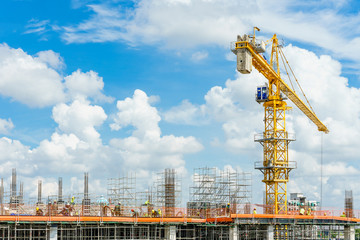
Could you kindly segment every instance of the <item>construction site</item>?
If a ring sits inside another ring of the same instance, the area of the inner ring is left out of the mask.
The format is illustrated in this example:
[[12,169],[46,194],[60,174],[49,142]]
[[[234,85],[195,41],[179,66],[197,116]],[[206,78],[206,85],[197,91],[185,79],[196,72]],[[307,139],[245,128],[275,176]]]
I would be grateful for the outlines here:
[[[185,240],[196,239],[213,240],[218,239],[229,240],[246,239],[250,240],[265,239],[340,239],[351,240],[360,239],[360,234],[357,230],[360,225],[359,213],[353,209],[353,195],[351,190],[344,192],[344,207],[336,209],[324,207],[319,200],[308,199],[305,193],[291,193],[287,191],[290,174],[297,166],[296,162],[289,160],[288,148],[290,143],[295,140],[295,134],[286,132],[286,112],[292,108],[287,105],[287,100],[295,105],[317,128],[321,132],[326,134],[330,131],[317,117],[301,88],[302,98],[295,91],[292,82],[288,83],[281,78],[284,72],[298,82],[282,50],[276,34],[266,42],[256,40],[255,33],[261,29],[255,27],[252,35],[237,36],[237,41],[231,44],[231,51],[237,56],[237,70],[243,74],[250,74],[254,68],[262,74],[267,81],[255,90],[255,101],[264,107],[264,132],[255,135],[254,141],[261,144],[263,148],[263,160],[255,162],[254,167],[262,173],[265,188],[257,191],[264,191],[263,203],[253,203],[252,173],[208,167],[194,169],[190,189],[183,189],[181,176],[173,169],[166,169],[158,174],[150,188],[138,192],[136,173],[129,173],[118,178],[107,178],[106,195],[99,195],[89,192],[89,173],[84,173],[83,192],[63,194],[63,180],[59,177],[57,195],[42,196],[42,181],[38,180],[38,199],[30,199],[25,197],[23,182],[17,180],[16,168],[12,170],[10,189],[5,189],[3,178],[0,184],[0,237],[7,240],[40,239],[48,240],[83,239],[181,239]],[[267,45],[272,45],[268,61],[265,56]],[[188,192],[189,197],[184,201],[183,192]],[[279,67],[282,60],[283,66]]]
[[[181,180],[174,169],[166,169],[158,174],[153,186],[144,192],[136,192],[136,178],[135,174],[117,178],[107,178],[107,196],[99,196],[89,193],[89,173],[84,173],[84,192],[63,196],[63,189],[62,178],[58,178],[58,195],[42,197],[42,181],[38,182],[38,199],[25,199],[21,180],[18,191],[16,169],[13,169],[10,188],[4,192],[3,178],[1,179],[0,192],[1,209],[0,224],[0,238],[17,240],[24,239],[154,239],[336,239],[355,239],[355,228],[360,220],[356,218],[359,213],[352,209],[353,200],[351,191],[346,192],[344,210],[324,209],[320,210],[317,202],[307,200],[301,193],[292,194],[287,214],[266,214],[269,207],[263,204],[252,204],[252,173],[206,168],[194,169],[192,184],[189,189],[190,198],[185,207],[181,207]],[[301,214],[300,207],[306,209],[306,214]]]

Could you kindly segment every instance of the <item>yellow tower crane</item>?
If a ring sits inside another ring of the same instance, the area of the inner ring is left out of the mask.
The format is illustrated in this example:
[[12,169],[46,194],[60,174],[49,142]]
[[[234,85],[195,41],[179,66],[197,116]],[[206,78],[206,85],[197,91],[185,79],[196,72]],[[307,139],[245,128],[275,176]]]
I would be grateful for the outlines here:
[[[288,72],[285,62],[288,64],[279,44],[276,34],[269,40],[272,44],[270,64],[261,53],[265,52],[266,45],[263,41],[257,42],[255,38],[255,30],[261,31],[255,26],[253,35],[237,36],[237,42],[232,44],[232,52],[237,55],[237,69],[240,73],[247,74],[251,73],[253,67],[259,71],[268,81],[268,83],[257,88],[256,101],[263,104],[265,111],[265,115],[264,119],[265,125],[265,129],[263,133],[255,136],[255,141],[261,143],[263,147],[263,162],[255,162],[255,168],[260,170],[264,176],[263,181],[266,186],[266,202],[265,213],[274,214],[287,214],[287,183],[289,180],[289,174],[292,169],[296,168],[296,162],[289,161],[288,154],[288,144],[296,139],[286,131],[285,111],[291,109],[284,100],[289,99],[317,126],[319,131],[327,133],[330,131],[327,128],[318,118],[315,114],[305,96],[309,106],[304,103],[296,93],[294,89],[290,88],[280,76],[279,57],[283,60],[286,72]],[[289,69],[292,73],[292,68],[288,65]]]

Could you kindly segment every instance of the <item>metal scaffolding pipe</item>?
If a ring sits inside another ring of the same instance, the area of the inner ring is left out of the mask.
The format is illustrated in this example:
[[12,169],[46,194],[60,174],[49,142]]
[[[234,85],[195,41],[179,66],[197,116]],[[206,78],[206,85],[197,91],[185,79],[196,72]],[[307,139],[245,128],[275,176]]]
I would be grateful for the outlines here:
[[17,190],[16,183],[16,168],[13,168],[12,171],[11,189],[11,196],[13,200],[16,196],[16,188]]
[[24,197],[23,187],[24,183],[22,182],[20,182],[19,198],[19,203],[23,203],[23,195]]
[[43,203],[41,202],[42,196],[42,180],[38,180],[38,204]]
[[58,182],[58,203],[62,203],[63,202],[62,187],[62,177],[59,177]]
[[88,199],[89,194],[88,191],[88,172],[85,172],[84,175],[84,199]]

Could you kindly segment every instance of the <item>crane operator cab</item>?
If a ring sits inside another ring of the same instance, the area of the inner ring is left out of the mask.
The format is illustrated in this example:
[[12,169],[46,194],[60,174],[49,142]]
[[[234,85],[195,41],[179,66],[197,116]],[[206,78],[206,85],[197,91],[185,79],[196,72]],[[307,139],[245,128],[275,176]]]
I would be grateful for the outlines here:
[[269,101],[268,100],[268,88],[267,84],[263,86],[258,86],[257,89],[256,96],[256,100],[258,103],[263,102]]

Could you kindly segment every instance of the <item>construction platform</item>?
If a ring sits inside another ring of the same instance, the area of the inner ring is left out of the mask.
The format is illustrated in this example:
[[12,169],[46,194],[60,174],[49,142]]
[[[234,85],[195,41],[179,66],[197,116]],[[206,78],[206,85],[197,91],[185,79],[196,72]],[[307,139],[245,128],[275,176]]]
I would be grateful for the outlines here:
[[24,216],[18,215],[0,216],[0,238],[6,240],[50,240],[101,239],[105,240],[116,239],[179,239],[183,240],[198,239],[210,240],[221,239],[235,240],[240,239],[270,239],[346,239],[351,240],[359,238],[355,233],[355,227],[359,225],[360,219],[354,218],[327,216],[314,216],[258,214],[232,214],[228,217],[217,217],[204,219],[200,218],[176,217],[169,218],[163,217],[118,217],[96,216]]

